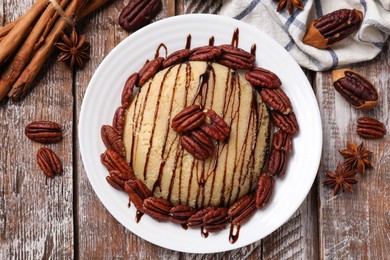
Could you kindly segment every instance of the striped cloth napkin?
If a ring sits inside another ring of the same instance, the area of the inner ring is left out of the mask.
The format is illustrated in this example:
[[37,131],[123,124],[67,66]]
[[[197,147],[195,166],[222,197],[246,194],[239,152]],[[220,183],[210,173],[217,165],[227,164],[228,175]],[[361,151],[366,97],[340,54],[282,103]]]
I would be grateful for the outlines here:
[[[278,1],[274,0],[225,0],[219,13],[221,15],[228,16],[248,23],[263,31],[282,45],[295,59],[301,66],[316,71],[322,71],[353,63],[369,60],[373,58],[380,52],[384,45],[390,32],[390,0],[303,0],[304,10],[294,9],[294,13],[290,16],[287,10],[276,12]],[[344,40],[338,43],[332,47],[324,50],[319,49],[303,44],[302,39],[310,22],[319,17],[342,8],[353,9],[358,9],[364,13],[364,18],[359,30]]]

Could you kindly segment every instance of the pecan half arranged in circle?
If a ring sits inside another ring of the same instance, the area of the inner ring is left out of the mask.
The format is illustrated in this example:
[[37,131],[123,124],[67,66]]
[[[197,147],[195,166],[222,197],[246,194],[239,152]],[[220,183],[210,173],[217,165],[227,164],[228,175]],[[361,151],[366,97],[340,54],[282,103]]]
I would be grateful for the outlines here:
[[213,138],[217,140],[225,140],[230,134],[230,129],[229,127],[223,119],[223,118],[219,116],[216,112],[210,109],[206,111],[206,123],[200,126],[201,129],[208,135]]
[[151,192],[141,180],[129,180],[131,181],[126,181],[124,187],[125,191],[128,193],[130,201],[131,201],[134,205],[140,212],[144,212],[143,203],[144,200],[152,196]]
[[127,176],[127,180],[134,179],[135,179],[135,175],[132,168],[130,166],[121,155],[114,151],[109,149],[108,149],[102,154],[101,155],[101,160],[102,164],[106,167],[109,172],[112,171],[118,171],[126,176]]
[[152,197],[146,198],[143,202],[143,212],[149,215],[153,218],[159,221],[164,221],[169,220],[169,215],[172,208],[172,204],[168,201],[164,199],[151,196]]
[[362,117],[357,120],[357,130],[358,135],[364,138],[374,139],[378,138],[382,138],[387,133],[385,125],[381,122],[375,119],[367,117]]
[[106,181],[113,187],[118,190],[123,191],[124,189],[125,181],[129,180],[128,179],[127,175],[117,170],[111,170],[113,171],[109,171],[109,176],[106,176]]
[[228,215],[232,218],[231,224],[234,225],[241,225],[245,223],[256,211],[255,198],[255,193],[251,193],[244,196],[233,204],[229,209],[228,211]]
[[255,57],[255,56],[248,52],[240,48],[235,47],[231,45],[225,44],[227,45],[223,45],[217,46],[222,49],[222,53],[219,57],[218,59],[218,63],[219,63],[233,69],[237,69],[248,70],[252,69],[254,67]]
[[160,0],[130,0],[127,6],[122,10],[118,20],[120,26],[127,31],[134,31],[142,27],[150,22],[152,18],[154,18],[160,10],[162,5]]
[[378,94],[377,90],[373,85],[373,84],[360,74],[353,70],[347,69],[340,69],[332,72],[333,84],[335,88],[350,104],[359,109],[368,109],[373,107],[377,104],[378,100]]
[[267,88],[273,89],[278,88],[282,85],[282,83],[278,76],[274,73],[270,71],[263,68],[256,67],[249,71],[245,74],[245,78],[254,86],[256,87]]
[[204,216],[203,218],[204,228],[209,232],[216,232],[225,228],[229,220],[228,217],[228,209],[226,208],[213,208],[207,212]]
[[262,174],[259,179],[258,183],[258,187],[256,191],[256,207],[258,208],[262,208],[266,206],[271,198],[274,185],[274,181],[273,177],[267,174]]
[[125,109],[122,107],[118,107],[115,113],[113,118],[113,122],[112,124],[113,128],[117,131],[120,136],[122,136],[124,130],[125,116]]
[[265,88],[261,90],[260,94],[264,102],[273,110],[279,111],[284,114],[289,114],[293,109],[292,110],[292,105],[289,98],[288,97],[281,89],[267,89]]
[[138,83],[139,75],[138,73],[132,73],[134,74],[130,75],[126,82],[122,92],[121,101],[122,107],[126,109],[128,109],[128,108],[130,105],[131,98],[134,90],[134,87],[136,87]]
[[287,156],[285,152],[280,150],[272,149],[270,155],[268,164],[268,170],[270,174],[280,177],[284,176],[286,170],[287,162]]
[[290,134],[294,134],[298,132],[299,128],[299,126],[296,118],[294,112],[292,112],[287,115],[285,115],[278,111],[273,111],[272,114],[272,118],[274,123],[281,129],[286,132]]
[[188,219],[187,225],[190,227],[197,227],[204,226],[204,216],[209,212],[215,209],[212,207],[208,207],[204,209],[198,211]]
[[172,53],[166,58],[162,65],[162,68],[166,68],[170,66],[181,62],[186,59],[191,55],[192,51],[189,49],[183,49]]
[[45,147],[43,147],[38,150],[36,158],[38,164],[40,168],[46,176],[52,178],[56,175],[60,175],[62,172],[62,167],[61,162],[57,155],[50,149]]
[[272,145],[272,149],[282,151],[286,151],[284,152],[288,153],[292,152],[292,139],[291,135],[287,133],[280,129],[273,135]]
[[191,54],[188,59],[190,61],[209,61],[214,59],[218,57],[222,54],[222,50],[218,47],[214,46],[203,46],[201,47],[195,48],[193,49]]
[[183,148],[197,159],[201,160],[205,160],[213,154],[214,150],[214,145],[212,141],[201,129],[197,129],[181,136],[180,140]]
[[107,149],[113,150],[122,156],[125,156],[125,147],[122,141],[121,137],[115,129],[111,126],[107,125],[103,125],[101,128],[101,138]]
[[62,138],[62,127],[60,124],[50,121],[36,121],[29,123],[25,128],[25,135],[30,139],[37,142],[44,143],[54,143],[60,141]]
[[143,67],[142,67],[138,73],[139,75],[139,82],[138,80],[139,87],[141,87],[151,78],[158,72],[161,67],[163,62],[164,62],[164,58],[160,57],[158,57],[150,61],[147,61]]
[[311,22],[303,39],[304,43],[311,46],[322,49],[329,47],[340,41],[344,39],[354,32],[360,25],[362,21],[363,17],[363,13],[361,11],[354,9],[353,10],[347,9],[341,9],[325,15]]
[[179,206],[172,207],[169,214],[169,220],[174,223],[183,224],[187,224],[189,218],[196,213],[195,209],[189,206],[185,205],[177,205]]
[[192,105],[190,106],[185,108],[174,117],[172,121],[171,126],[175,131],[180,132],[185,132],[193,130],[197,128],[204,123],[205,119],[205,114],[202,110],[201,106],[199,105]]

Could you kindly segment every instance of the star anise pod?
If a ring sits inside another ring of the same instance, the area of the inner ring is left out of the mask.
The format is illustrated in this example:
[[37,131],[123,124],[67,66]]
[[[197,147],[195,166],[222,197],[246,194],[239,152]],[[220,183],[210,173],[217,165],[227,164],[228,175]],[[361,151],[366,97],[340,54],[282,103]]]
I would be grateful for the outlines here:
[[69,36],[63,33],[61,37],[61,41],[54,44],[61,52],[58,57],[58,61],[69,61],[70,67],[74,68],[73,67],[75,63],[81,68],[83,68],[85,61],[90,60],[89,51],[90,47],[90,43],[86,41],[85,35],[78,35],[75,28],[73,28]]
[[369,158],[371,156],[372,152],[368,150],[365,149],[363,141],[359,146],[357,146],[353,143],[348,141],[347,144],[347,149],[341,150],[339,150],[340,154],[344,157],[344,160],[343,165],[352,170],[357,169],[360,173],[364,173],[365,169],[368,168],[372,168]]
[[333,190],[333,195],[335,196],[340,190],[341,189],[344,193],[345,189],[346,189],[352,192],[352,188],[351,185],[359,182],[354,178],[355,174],[356,176],[357,170],[351,169],[353,170],[346,168],[348,167],[343,168],[341,164],[342,163],[338,163],[337,169],[334,173],[330,171],[326,171],[326,173],[328,177],[323,183],[323,185],[329,186],[334,189]]
[[294,6],[299,9],[303,10],[304,8],[303,3],[302,5],[302,0],[278,0],[279,2],[277,8],[278,13],[280,11],[281,11],[287,7],[287,9],[290,15],[294,14],[293,13]]

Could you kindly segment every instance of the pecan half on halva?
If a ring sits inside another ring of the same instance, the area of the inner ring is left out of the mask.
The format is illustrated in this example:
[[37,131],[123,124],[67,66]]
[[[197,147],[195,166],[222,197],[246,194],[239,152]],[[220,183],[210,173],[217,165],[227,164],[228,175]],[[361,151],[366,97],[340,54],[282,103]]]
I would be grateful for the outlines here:
[[323,49],[327,48],[344,39],[354,32],[360,25],[362,21],[363,17],[363,13],[361,11],[354,9],[353,10],[347,9],[341,9],[325,15],[311,22],[303,39],[303,42],[308,45],[318,48]]
[[360,74],[353,70],[347,69],[340,69],[332,72],[333,84],[335,88],[350,104],[359,109],[368,109],[373,107],[377,104],[378,100],[378,94],[377,90],[372,83]]
[[246,71],[245,77],[253,86],[257,87],[274,89],[279,88],[282,84],[282,83],[278,76],[274,73],[273,72],[263,68],[256,67],[251,70],[247,72]]
[[101,138],[107,149],[110,149],[116,152],[122,156],[125,156],[125,147],[122,141],[121,137],[115,129],[111,126],[107,125],[103,125],[101,128]]
[[387,133],[385,125],[381,122],[375,119],[367,117],[362,117],[357,120],[357,130],[358,135],[364,138],[374,139],[378,138],[382,138]]
[[197,129],[181,136],[180,140],[183,148],[197,159],[201,160],[205,160],[213,154],[214,150],[214,145],[212,141],[201,129]]
[[60,141],[62,138],[62,127],[60,124],[50,121],[36,121],[29,123],[25,128],[25,135],[30,139],[37,142],[44,143],[54,143]]
[[199,105],[192,105],[185,108],[175,116],[172,120],[171,126],[175,131],[180,132],[187,132],[193,130],[197,128],[204,123],[205,119],[205,114],[202,110],[201,106]]

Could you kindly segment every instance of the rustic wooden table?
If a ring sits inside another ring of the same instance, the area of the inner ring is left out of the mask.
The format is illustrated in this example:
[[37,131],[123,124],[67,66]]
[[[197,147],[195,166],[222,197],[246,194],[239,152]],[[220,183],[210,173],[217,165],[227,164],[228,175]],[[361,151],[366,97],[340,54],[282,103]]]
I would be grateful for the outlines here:
[[[321,185],[325,169],[334,170],[340,158],[337,150],[344,147],[347,139],[359,143],[363,140],[357,136],[354,129],[357,117],[365,115],[381,119],[390,130],[390,76],[390,48],[389,41],[375,60],[351,66],[372,80],[379,89],[380,101],[376,108],[366,112],[357,110],[348,105],[332,87],[330,72],[318,73],[306,72],[312,84],[321,110],[324,137],[322,158],[316,181],[306,199],[290,220],[266,238],[240,249],[224,253],[203,255],[179,253],[153,245],[134,235],[117,222],[103,206],[95,194],[87,179],[80,156],[77,128],[82,100],[90,78],[104,57],[120,42],[129,35],[117,25],[118,14],[127,2],[118,0],[91,14],[79,24],[79,28],[92,44],[91,51],[92,58],[83,70],[70,70],[65,64],[56,62],[53,54],[39,75],[34,89],[25,99],[17,103],[8,101],[0,105],[0,259],[67,259],[71,258],[100,259],[156,259],[160,258],[175,259],[212,259],[216,258],[241,259],[390,259],[390,133],[382,140],[365,141],[367,147],[374,152],[372,158],[374,169],[359,178],[360,182],[354,188],[354,192],[333,196],[331,190]],[[24,126],[33,120],[52,120],[63,124],[65,137],[59,144],[49,145],[63,161],[64,175],[46,181],[35,161],[35,154],[42,145],[28,140],[24,135]],[[180,14],[197,12],[217,13],[222,1],[163,0],[164,7],[157,19]],[[0,0],[0,25],[8,23],[21,15],[32,5],[33,1]]]

